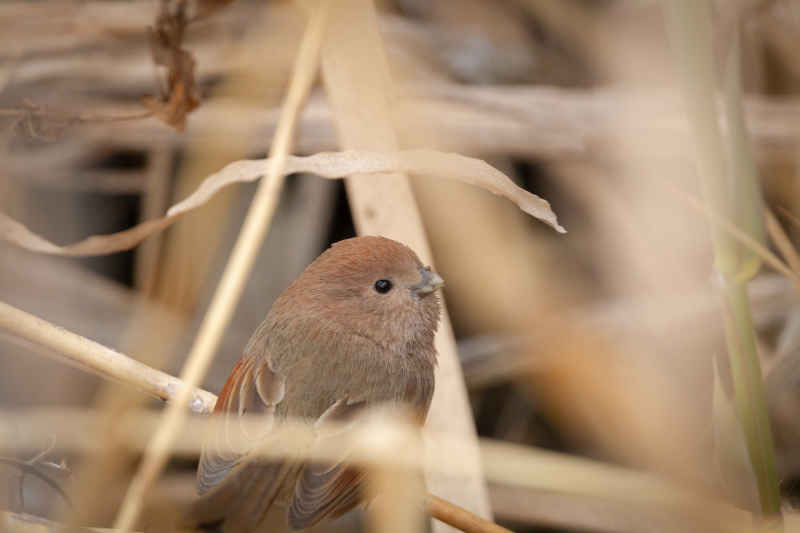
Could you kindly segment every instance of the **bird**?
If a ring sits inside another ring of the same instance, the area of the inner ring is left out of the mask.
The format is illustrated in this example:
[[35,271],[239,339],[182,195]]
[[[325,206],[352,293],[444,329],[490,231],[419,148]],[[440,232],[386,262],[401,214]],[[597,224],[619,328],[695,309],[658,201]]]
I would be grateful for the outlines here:
[[344,462],[324,465],[305,462],[300,458],[265,459],[254,456],[250,448],[230,444],[236,418],[244,414],[264,416],[266,433],[254,439],[268,443],[269,429],[277,421],[296,418],[317,425],[325,421],[349,421],[371,407],[382,405],[409,407],[417,424],[423,425],[432,400],[437,357],[434,340],[441,314],[438,290],[445,282],[406,245],[381,236],[363,236],[338,241],[316,258],[275,301],[263,321],[253,334],[220,393],[212,416],[226,417],[221,430],[203,446],[196,478],[197,498],[192,508],[195,524],[224,533],[245,533],[274,530],[266,516],[278,517],[290,530],[298,531],[343,514],[361,503],[364,473]]

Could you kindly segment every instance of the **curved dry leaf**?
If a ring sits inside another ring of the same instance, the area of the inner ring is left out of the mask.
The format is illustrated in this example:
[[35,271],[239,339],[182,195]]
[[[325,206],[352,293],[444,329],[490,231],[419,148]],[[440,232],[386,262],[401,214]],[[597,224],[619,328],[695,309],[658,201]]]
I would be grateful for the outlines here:
[[32,232],[25,226],[4,213],[0,212],[0,238],[6,241],[28,250],[41,253],[63,256],[93,256],[109,254],[130,249],[134,247],[147,237],[164,229],[173,223],[176,217],[169,216],[146,221],[131,228],[117,233],[102,235],[94,235],[71,245],[59,246]]
[[[456,154],[429,150],[413,150],[393,152],[358,151],[351,151],[318,153],[310,156],[289,156],[284,166],[283,175],[301,172],[314,174],[329,179],[336,179],[355,174],[371,174],[397,172],[416,174],[442,179],[452,179],[483,188],[492,193],[506,197],[517,205],[521,210],[546,223],[560,233],[566,233],[547,201],[517,186],[503,173],[481,160]],[[59,246],[28,230],[24,225],[0,212],[0,238],[30,251],[65,256],[90,256],[107,254],[130,249],[149,236],[168,227],[180,216],[203,205],[221,189],[235,183],[253,181],[266,174],[270,159],[235,161],[210,176],[188,197],[171,207],[165,217],[149,220],[127,230],[107,235],[96,235],[70,245]]]
[[[558,224],[556,216],[547,201],[517,186],[504,174],[482,160],[464,156],[459,154],[420,149],[394,152],[375,152],[356,150],[337,152],[324,152],[305,157],[289,156],[283,169],[285,174],[305,172],[331,179],[338,179],[347,175],[398,172],[424,175],[442,179],[452,179],[480,187],[509,199],[525,212],[545,222],[561,233],[565,233],[564,228]],[[204,203],[221,188],[236,182],[252,181],[265,174],[269,164],[269,159],[235,161],[206,179],[192,195],[170,208],[168,215],[177,215]]]

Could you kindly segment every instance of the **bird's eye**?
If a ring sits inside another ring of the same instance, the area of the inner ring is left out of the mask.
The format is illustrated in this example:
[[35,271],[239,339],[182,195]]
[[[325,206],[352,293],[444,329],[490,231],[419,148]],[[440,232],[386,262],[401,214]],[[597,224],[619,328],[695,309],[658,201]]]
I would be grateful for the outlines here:
[[380,279],[375,282],[374,287],[375,291],[382,294],[388,293],[392,289],[393,285],[391,281],[387,279]]

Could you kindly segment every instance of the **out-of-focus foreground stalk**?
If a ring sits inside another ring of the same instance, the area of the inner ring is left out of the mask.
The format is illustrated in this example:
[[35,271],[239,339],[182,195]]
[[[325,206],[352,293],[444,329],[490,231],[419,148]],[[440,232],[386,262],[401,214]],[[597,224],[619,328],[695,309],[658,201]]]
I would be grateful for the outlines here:
[[[730,221],[759,242],[764,241],[763,206],[741,105],[741,83],[739,41],[739,26],[733,29],[723,65],[723,108],[727,135],[723,135],[717,110],[717,80],[711,5],[707,0],[665,0],[671,39],[681,72],[684,98],[697,152],[696,157],[705,201],[713,211]],[[746,285],[760,269],[760,258],[750,249],[741,245],[719,225],[711,224],[711,230],[716,268],[723,281],[722,296],[724,300],[726,337],[733,381],[735,411],[745,439],[748,456],[757,480],[761,511],[767,517],[779,517],[780,503],[772,435],[764,396],[763,383]]]

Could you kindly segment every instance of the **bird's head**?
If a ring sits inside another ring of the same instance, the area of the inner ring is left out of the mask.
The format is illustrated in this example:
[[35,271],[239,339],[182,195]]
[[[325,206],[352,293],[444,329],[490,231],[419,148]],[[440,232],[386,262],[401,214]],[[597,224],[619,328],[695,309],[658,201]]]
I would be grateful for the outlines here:
[[287,295],[303,303],[305,309],[324,321],[334,322],[354,334],[363,336],[385,345],[432,340],[439,321],[440,305],[436,290],[444,284],[442,278],[428,266],[424,266],[415,253],[405,245],[384,237],[365,236],[339,241],[319,256],[287,290]]

